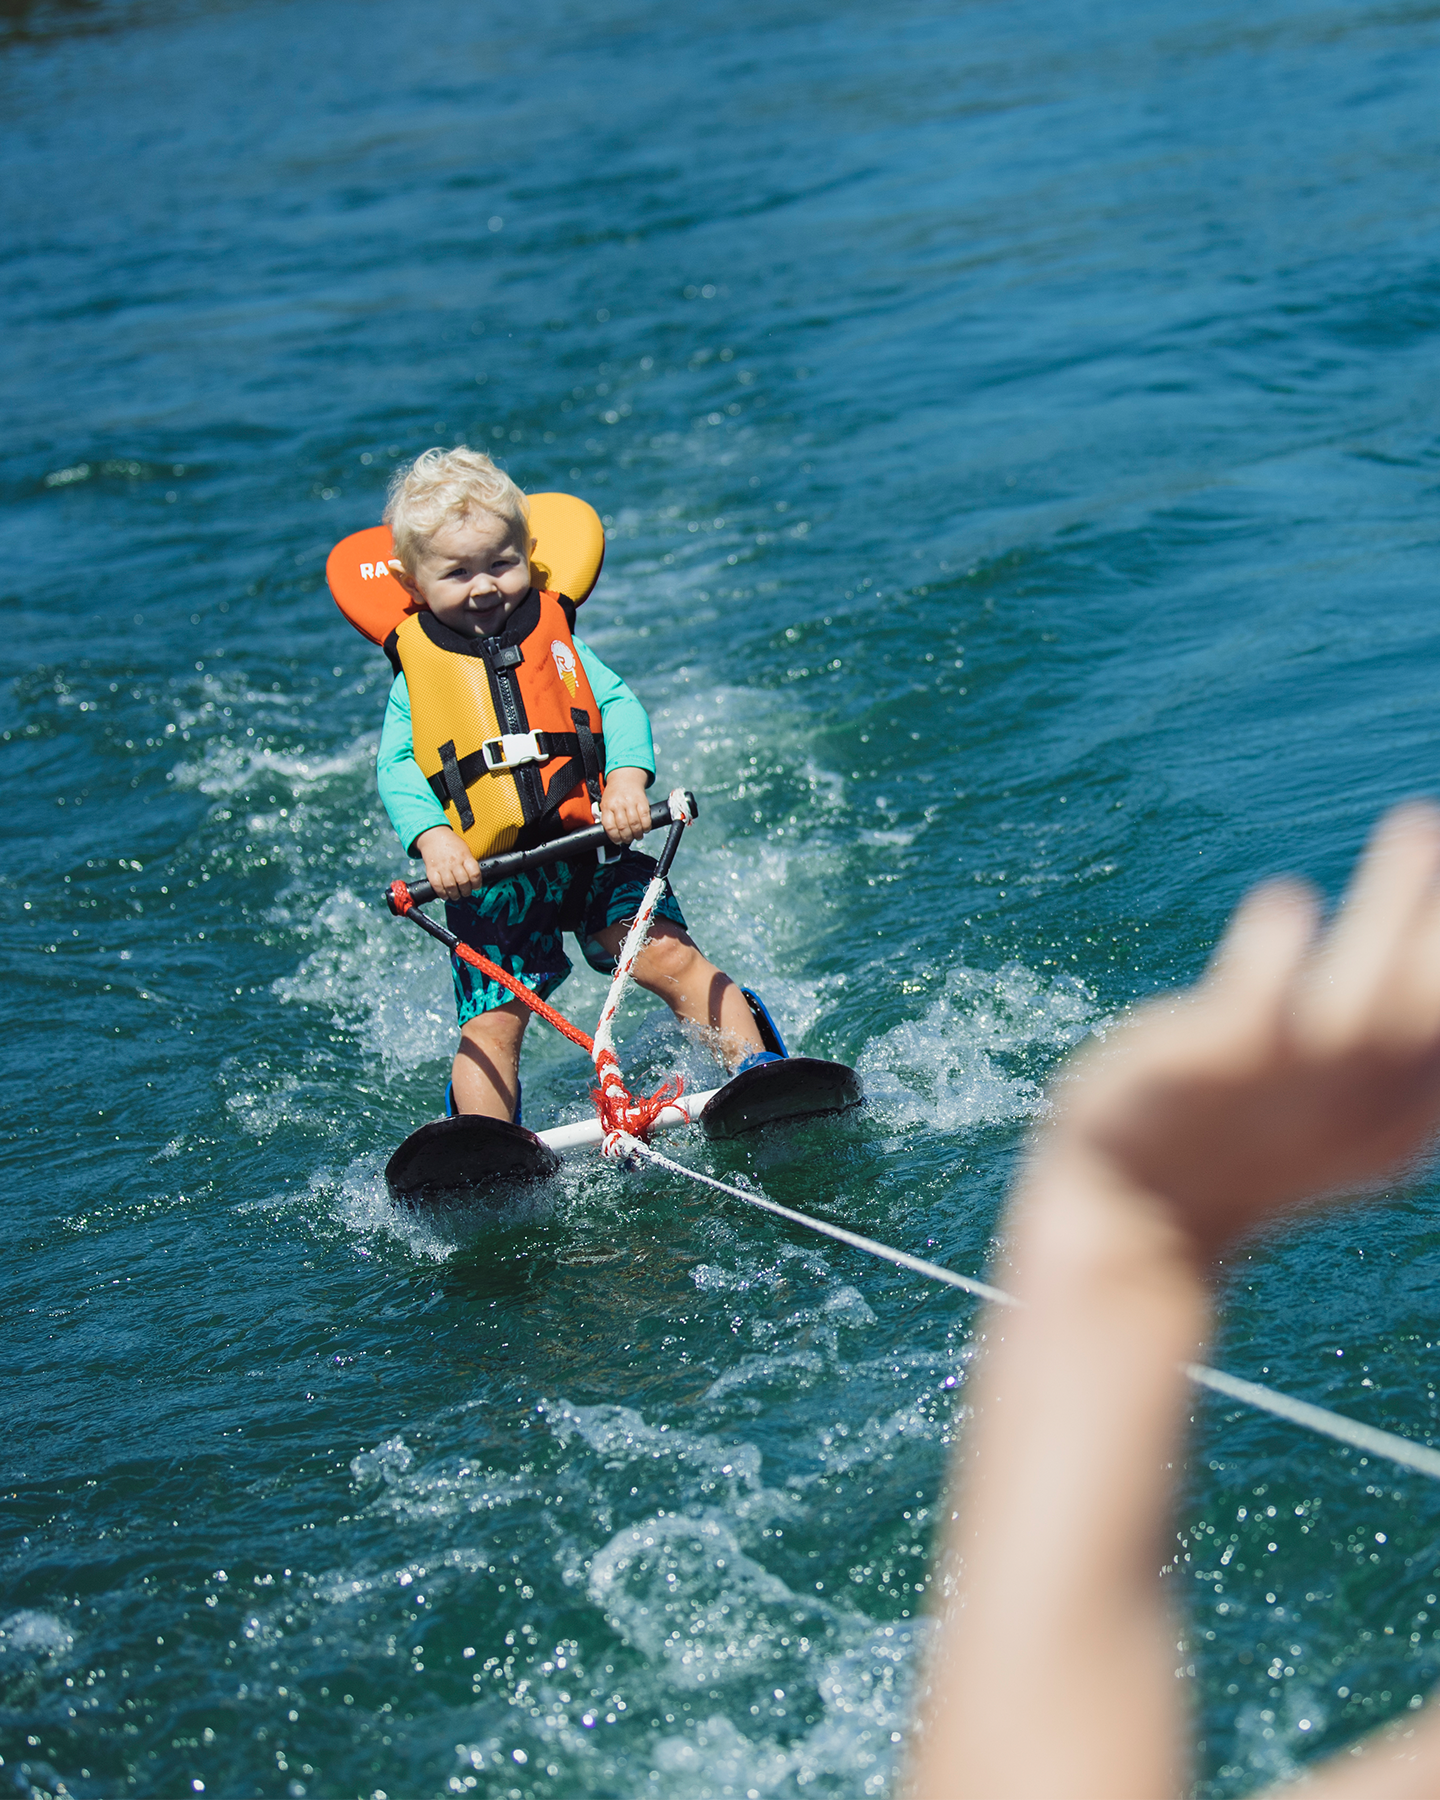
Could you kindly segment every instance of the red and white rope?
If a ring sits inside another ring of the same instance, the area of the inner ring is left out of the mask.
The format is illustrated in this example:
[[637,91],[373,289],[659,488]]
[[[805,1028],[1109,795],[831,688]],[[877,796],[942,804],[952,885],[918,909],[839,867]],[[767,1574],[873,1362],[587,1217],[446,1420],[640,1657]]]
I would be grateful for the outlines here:
[[[592,1053],[598,1084],[594,1097],[602,1126],[601,1150],[608,1156],[624,1156],[627,1139],[644,1138],[659,1113],[683,1092],[683,1080],[676,1076],[653,1095],[637,1102],[624,1083],[614,1048],[613,1025],[638,958],[647,943],[654,915],[666,889],[666,875],[658,872],[649,885],[623,943],[593,1037]],[[692,818],[683,789],[675,789],[669,796],[671,820],[688,824]]]

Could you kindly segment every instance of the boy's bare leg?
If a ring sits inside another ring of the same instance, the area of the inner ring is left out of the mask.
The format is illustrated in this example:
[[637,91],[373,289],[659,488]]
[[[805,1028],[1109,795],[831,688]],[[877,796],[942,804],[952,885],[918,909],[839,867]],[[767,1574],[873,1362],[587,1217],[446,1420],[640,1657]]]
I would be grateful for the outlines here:
[[461,1030],[461,1040],[452,1069],[455,1102],[459,1112],[509,1120],[513,1119],[518,1091],[518,1069],[521,1043],[530,1014],[520,1001],[512,1001],[468,1020]]
[[[664,1000],[678,1018],[701,1027],[716,1039],[728,1068],[764,1048],[746,999],[731,978],[708,961],[685,931],[671,921],[658,917],[652,924],[650,939],[635,963],[635,978],[643,988]],[[597,940],[610,956],[618,955],[631,921],[614,924],[597,934]]]

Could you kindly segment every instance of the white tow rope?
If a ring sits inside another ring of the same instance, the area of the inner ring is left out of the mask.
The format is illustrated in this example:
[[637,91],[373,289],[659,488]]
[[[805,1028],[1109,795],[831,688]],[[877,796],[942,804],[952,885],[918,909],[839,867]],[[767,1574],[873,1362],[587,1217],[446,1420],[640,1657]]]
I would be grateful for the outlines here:
[[1326,1409],[1200,1364],[1183,1364],[1183,1371],[1193,1382],[1212,1391],[1328,1437],[1370,1455],[1383,1458],[1440,1481],[1440,1452],[1391,1432],[1366,1425]]
[[[1192,1383],[1373,1456],[1440,1481],[1440,1451],[1199,1363],[1178,1365]],[[628,1159],[638,1158],[913,1273],[999,1305],[1016,1306],[1024,1303],[1001,1289],[780,1204],[759,1193],[732,1185],[670,1159],[630,1132],[618,1128],[607,1131],[601,1143],[606,1156]],[[602,1092],[623,1104],[630,1102],[614,1050],[613,1023],[666,886],[668,869],[663,863],[650,884],[624,941],[594,1035],[594,1061]],[[683,789],[669,794],[672,821],[689,823],[692,818]]]
[[621,1154],[640,1155],[661,1167],[742,1200],[751,1205],[928,1278],[1000,1304],[1018,1304],[1012,1297],[995,1287],[957,1273],[929,1261],[784,1206],[763,1195],[731,1185],[676,1162],[636,1138],[625,1136],[621,1142]]
[[[1198,1363],[1179,1364],[1183,1373],[1197,1385],[1363,1452],[1440,1481],[1440,1452],[1394,1433],[1367,1425],[1326,1409]],[[651,1163],[885,1261],[996,1304],[1018,1307],[1024,1303],[1001,1289],[780,1204],[763,1195],[719,1180],[671,1159],[640,1140],[620,1132],[614,1154],[644,1158]]]
[[[618,1108],[631,1105],[631,1096],[623,1081],[614,1047],[613,1026],[622,999],[632,977],[635,963],[646,944],[656,908],[665,893],[668,877],[667,862],[663,858],[632,922],[618,956],[615,970],[593,1036],[593,1059],[604,1106]],[[672,825],[690,823],[693,819],[684,789],[671,790],[668,800]],[[630,1134],[612,1129],[602,1136],[602,1150],[608,1157],[625,1153],[617,1145]]]
[[593,1060],[604,1085],[603,1061],[615,1065],[613,1026],[622,998],[633,976],[634,965],[647,940],[655,909],[664,893],[667,878],[660,876],[651,881],[622,946],[593,1037]]

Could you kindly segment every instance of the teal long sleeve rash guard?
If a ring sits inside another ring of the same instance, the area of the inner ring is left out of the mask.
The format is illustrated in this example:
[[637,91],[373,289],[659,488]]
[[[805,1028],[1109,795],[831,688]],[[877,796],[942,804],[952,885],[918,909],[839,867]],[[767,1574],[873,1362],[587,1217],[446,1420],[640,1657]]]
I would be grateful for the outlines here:
[[[449,821],[414,758],[411,713],[406,679],[403,673],[395,678],[388,698],[377,759],[377,782],[381,800],[403,845],[412,856],[417,838],[425,831]],[[575,648],[600,710],[608,768],[635,767],[647,771],[647,787],[654,781],[654,748],[648,714],[627,684],[578,638],[573,639]]]

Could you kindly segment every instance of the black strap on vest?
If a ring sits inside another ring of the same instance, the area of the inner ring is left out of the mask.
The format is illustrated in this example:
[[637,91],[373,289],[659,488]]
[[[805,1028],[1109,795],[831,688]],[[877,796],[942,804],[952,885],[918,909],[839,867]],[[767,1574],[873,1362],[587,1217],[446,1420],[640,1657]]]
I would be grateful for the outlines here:
[[[474,827],[475,819],[466,790],[467,785],[457,758],[455,744],[453,739],[438,747],[443,769],[431,781],[432,790],[439,784],[437,796],[443,804],[447,798],[455,806],[463,831]],[[473,759],[467,756],[467,763]]]
[[580,757],[583,767],[585,783],[592,805],[598,804],[601,797],[601,776],[603,772],[603,739],[601,751],[597,752],[596,741],[591,729],[588,714],[584,709],[571,708],[571,717],[576,729]]
[[[585,719],[585,736],[575,733],[536,732],[537,747],[548,761],[561,757],[571,758],[546,785],[540,818],[556,810],[571,790],[583,780],[589,786],[591,757],[598,772],[605,768],[604,738],[594,736],[584,713],[571,713],[576,720]],[[486,774],[500,775],[514,771],[489,769],[482,747],[457,760],[453,739],[438,748],[443,768],[428,778],[428,784],[440,804],[454,803],[465,830],[470,829],[475,821],[466,790]],[[592,797],[599,798],[598,778]]]

